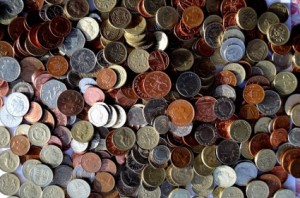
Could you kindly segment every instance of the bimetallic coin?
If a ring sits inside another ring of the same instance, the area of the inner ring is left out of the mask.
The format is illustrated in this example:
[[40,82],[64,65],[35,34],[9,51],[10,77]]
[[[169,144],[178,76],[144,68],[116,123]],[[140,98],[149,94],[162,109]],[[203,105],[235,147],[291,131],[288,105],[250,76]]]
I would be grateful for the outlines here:
[[20,185],[20,181],[18,177],[16,175],[8,173],[4,173],[6,174],[1,175],[0,180],[0,191],[2,194],[10,196],[16,194],[18,192]]
[[37,197],[41,197],[42,195],[42,190],[40,186],[38,186],[31,182],[27,181],[26,182],[22,184],[19,190],[20,197],[25,198]]
[[234,169],[237,175],[237,179],[235,184],[239,186],[247,186],[248,183],[252,180],[256,178],[258,174],[258,172],[257,168],[254,163],[245,161],[237,164]]
[[37,164],[36,166],[31,169],[30,174],[31,181],[36,185],[43,187],[48,186],[52,181],[53,177],[53,173],[51,169],[47,166],[43,164]]
[[217,185],[221,187],[226,188],[231,187],[236,182],[237,176],[235,171],[230,166],[222,165],[216,168],[213,173],[214,180],[216,184]]
[[255,156],[255,163],[257,167],[260,171],[265,172],[272,170],[276,163],[276,157],[275,152],[269,149],[261,149]]
[[50,130],[47,125],[46,125],[42,123],[34,123],[36,124],[31,125],[29,129],[28,135],[29,141],[30,141],[32,145],[38,146],[42,146],[46,145],[49,140],[50,140],[51,134]]
[[9,131],[5,128],[6,127],[0,126],[0,148],[6,147],[8,145],[10,141],[10,135]]
[[82,179],[73,179],[72,181],[68,183],[67,188],[67,192],[70,197],[75,198],[81,198],[88,197],[90,194],[91,190],[90,186],[87,182]]

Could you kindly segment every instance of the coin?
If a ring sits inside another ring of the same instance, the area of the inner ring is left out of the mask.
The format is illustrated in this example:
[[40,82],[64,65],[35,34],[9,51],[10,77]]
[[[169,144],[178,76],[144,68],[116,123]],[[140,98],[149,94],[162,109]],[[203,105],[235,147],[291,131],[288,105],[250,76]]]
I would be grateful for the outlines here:
[[192,72],[183,72],[177,79],[176,84],[176,88],[179,93],[183,96],[189,98],[187,97],[192,97],[196,96],[199,92],[201,88],[201,81],[199,77],[199,76]]
[[153,127],[149,126],[147,126],[140,128],[137,132],[137,143],[141,148],[145,149],[149,149],[149,150],[154,148],[154,147],[158,145],[159,139],[159,135]]
[[267,44],[263,41],[259,39],[256,39],[252,40],[248,43],[246,51],[247,57],[251,60],[255,62],[258,62],[263,60],[266,59],[266,58],[268,54],[268,48]]
[[259,179],[263,181],[268,185],[269,189],[269,196],[273,196],[275,192],[281,188],[281,184],[279,178],[274,175],[270,174],[264,174],[260,176]]
[[217,100],[214,106],[214,112],[217,118],[221,120],[227,120],[233,115],[235,110],[235,106],[232,100],[228,98],[222,97],[218,99]]
[[131,129],[127,127],[123,127],[116,129],[114,134],[113,137],[113,141],[115,145],[118,149],[126,151],[127,150],[131,149],[134,145],[136,141],[136,137],[134,131]]
[[256,198],[267,198],[269,195],[269,188],[266,182],[258,180],[253,180],[247,185],[246,189],[246,193],[247,197]]
[[0,142],[0,146],[1,148],[5,147],[9,144],[10,140],[10,134],[8,130],[4,127],[0,126],[0,138],[1,136]]
[[235,171],[231,167],[224,165],[220,166],[219,166],[214,170],[213,175],[215,183],[219,186],[225,188],[231,187],[236,181],[236,176],[237,178]]
[[42,123],[36,123],[30,126],[28,134],[29,141],[30,141],[32,145],[41,146],[45,145],[50,139],[51,132],[50,131],[47,125],[46,125]]
[[93,127],[91,123],[87,121],[79,121],[74,124],[71,130],[72,136],[75,140],[83,143],[88,142],[93,137],[94,131]]
[[236,20],[239,27],[244,30],[251,30],[255,28],[257,23],[257,14],[255,10],[253,8],[249,7],[244,7],[238,10],[236,17]]
[[247,85],[243,91],[243,97],[246,102],[249,103],[259,104],[260,103],[264,100],[265,94],[264,90],[260,85],[254,84],[250,84],[252,85]]
[[[16,194],[18,192],[20,185],[20,181],[18,177],[14,174],[8,173],[4,173],[6,174],[1,175],[0,180],[1,186],[0,191],[2,194],[10,196]],[[14,185],[11,185],[12,184]]]
[[68,184],[67,188],[67,192],[70,197],[88,197],[91,191],[89,184],[85,181],[81,179],[74,179]]
[[276,156],[274,152],[272,150],[268,149],[261,149],[255,156],[255,160],[254,158],[257,167],[260,171],[265,172],[272,170],[276,163]]
[[170,118],[171,122],[172,122],[176,125],[181,126],[187,125],[187,124],[191,123],[194,118],[194,109],[192,105],[187,101],[182,99],[178,100],[176,100],[169,105],[167,110],[167,114]]
[[10,147],[11,151],[17,155],[21,156],[26,154],[29,151],[30,147],[30,143],[27,137],[22,135],[18,135],[13,137],[12,137],[10,141]]
[[267,12],[263,13],[260,17],[259,15],[258,22],[257,24],[259,29],[262,33],[267,34],[269,28],[271,24],[279,23],[279,19],[277,15],[272,12]]
[[217,159],[224,164],[230,165],[236,163],[238,160],[240,156],[240,152],[239,147],[237,143],[230,140],[224,140],[218,144],[216,152]]
[[20,197],[31,197],[35,196],[40,197],[42,196],[42,191],[41,187],[40,187],[29,181],[25,181],[27,182],[24,182],[21,186],[19,190]]
[[100,30],[99,27],[99,26],[96,20],[90,17],[84,17],[79,20],[77,24],[77,28],[81,30],[84,34],[86,38],[87,41],[91,41],[95,39],[98,35]]
[[284,23],[287,19],[289,14],[289,10],[286,6],[285,4],[278,2],[274,3],[273,3],[269,6],[268,11],[272,12],[276,14],[280,20],[280,22]]
[[298,83],[297,79],[293,73],[289,72],[279,72],[275,77],[272,83],[272,84],[276,90],[277,90],[280,95],[288,95],[295,91]]
[[288,28],[285,24],[281,23],[277,23],[270,25],[270,26],[268,30],[267,37],[268,35],[268,40],[275,45],[283,45],[287,43],[290,37],[290,32]]
[[64,193],[63,189],[62,189],[59,187],[55,185],[52,185],[45,187],[43,190],[42,198],[46,198],[50,196],[54,196],[58,198],[63,198],[65,196]]

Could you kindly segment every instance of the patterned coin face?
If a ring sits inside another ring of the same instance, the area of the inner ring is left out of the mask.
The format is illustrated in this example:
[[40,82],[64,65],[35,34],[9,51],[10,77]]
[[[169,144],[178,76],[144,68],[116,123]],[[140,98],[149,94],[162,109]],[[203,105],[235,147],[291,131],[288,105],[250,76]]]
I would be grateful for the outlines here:
[[87,142],[92,139],[94,133],[94,129],[91,123],[87,121],[79,121],[74,124],[71,130],[72,136],[75,140],[83,143]]
[[41,197],[42,195],[42,191],[41,187],[36,185],[33,183],[29,181],[26,181],[26,182],[22,184],[19,190],[20,194],[20,197]]
[[137,143],[141,148],[145,149],[149,149],[149,150],[154,148],[158,144],[159,140],[159,135],[152,126],[146,126],[138,130],[137,135]]
[[65,197],[65,195],[63,189],[57,186],[53,185],[49,186],[48,186],[43,189],[43,193],[42,198],[52,198],[50,197],[55,196],[57,198],[61,198]]
[[57,101],[59,96],[63,91],[67,90],[65,84],[57,80],[49,80],[44,84],[42,85],[41,92],[41,96],[40,96],[43,103],[47,105],[50,108],[56,108],[57,106]]
[[75,179],[70,182],[69,183],[67,187],[67,192],[70,197],[78,197],[78,195],[81,195],[81,197],[88,197],[91,191],[90,185],[85,181],[81,179]]
[[279,110],[281,105],[281,100],[279,94],[277,92],[270,90],[266,90],[265,93],[265,97],[263,101],[259,104],[257,106],[259,111],[264,114],[267,115],[272,115],[276,114]]
[[201,81],[198,75],[193,72],[183,72],[177,79],[176,84],[176,88],[177,90],[182,96],[187,97],[192,97],[196,96],[199,92],[201,88]]
[[194,117],[194,109],[193,107],[188,101],[184,100],[180,99],[182,100],[176,100],[169,105],[167,110],[167,114],[170,118],[171,122],[172,122],[176,125],[180,126],[184,126],[189,124],[193,121]]
[[47,144],[47,143],[50,139],[51,134],[50,130],[47,125],[46,125],[42,123],[36,123],[30,126],[28,134],[29,140],[30,141],[32,145],[38,146],[42,146]]
[[27,97],[24,94],[16,92],[17,93],[13,93],[8,96],[7,101],[6,108],[9,113],[14,116],[23,116],[28,112],[29,108],[29,101]]
[[40,157],[41,161],[53,167],[57,167],[58,166],[62,163],[63,159],[63,154],[61,150],[61,149],[56,146],[52,145],[48,145],[43,147],[40,153]]
[[131,14],[126,8],[122,7],[114,7],[109,13],[109,21],[114,27],[119,28],[125,28],[130,24],[132,16]]
[[0,178],[0,191],[2,194],[10,196],[16,194],[20,186],[20,182],[19,178],[15,175],[14,174],[6,173],[7,174],[3,174]]
[[235,110],[235,106],[232,100],[224,97],[218,99],[214,107],[214,112],[218,119],[223,120],[227,120],[233,115]]
[[112,42],[108,44],[107,44],[105,48],[104,49],[104,57],[106,61],[112,64],[121,64],[126,60],[127,56],[127,50],[124,44],[120,42]]
[[76,91],[72,90],[66,90],[60,94],[57,100],[57,105],[60,112],[68,116],[74,116],[79,114],[82,110],[84,106],[84,100],[81,94]]
[[72,55],[70,58],[70,65],[74,71],[76,71],[80,73],[85,73],[89,72],[93,70],[96,64],[96,58],[94,52],[89,49],[85,48],[80,48],[82,49],[78,49],[72,53]]
[[14,172],[18,167],[20,163],[20,160],[18,156],[11,151],[9,150],[4,150],[0,155],[0,168],[2,171],[10,173],[10,172]]
[[31,169],[30,174],[31,181],[35,184],[39,186],[44,187],[48,185],[52,182],[53,177],[53,173],[51,169],[47,166],[43,164],[37,164],[36,166]]
[[136,137],[134,131],[131,129],[127,127],[122,127],[118,129],[117,128],[113,136],[113,141],[116,147],[121,150],[128,150],[133,147],[136,141]]
[[276,45],[283,45],[287,43],[290,37],[290,32],[287,26],[283,23],[275,23],[277,24],[273,24],[269,27],[267,37],[268,35],[268,40],[272,43]]
[[9,57],[0,57],[0,79],[3,80],[8,81],[6,82],[11,82],[17,79],[20,74],[21,70],[20,66],[17,60],[13,58]]
[[86,41],[86,40],[83,33],[78,29],[73,27],[70,33],[65,39],[62,45],[58,47],[60,51],[70,57],[73,53],[75,51],[78,49],[83,48]]

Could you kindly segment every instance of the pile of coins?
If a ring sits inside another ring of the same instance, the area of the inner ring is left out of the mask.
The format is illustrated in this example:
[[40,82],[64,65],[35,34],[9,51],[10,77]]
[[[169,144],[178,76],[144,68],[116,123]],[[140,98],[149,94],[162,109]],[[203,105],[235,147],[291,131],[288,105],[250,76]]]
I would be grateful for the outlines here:
[[44,198],[48,197],[95,198],[137,197],[141,198],[208,197],[294,198],[294,192],[286,187],[288,178],[300,178],[300,91],[298,83],[300,68],[300,25],[288,27],[289,9],[284,3],[273,3],[269,5],[263,0],[171,0],[89,0],[12,0],[0,2],[0,185],[0,197],[4,195],[14,198]]

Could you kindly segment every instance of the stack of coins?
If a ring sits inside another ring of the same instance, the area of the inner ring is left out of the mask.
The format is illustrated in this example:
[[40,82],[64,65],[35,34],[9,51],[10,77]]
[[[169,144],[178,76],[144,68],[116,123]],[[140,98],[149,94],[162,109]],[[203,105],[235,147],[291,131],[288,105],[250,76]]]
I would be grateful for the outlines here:
[[196,1],[176,0],[106,0],[36,0],[12,0],[0,2],[0,168],[0,196],[27,198],[58,197],[84,198],[139,197],[163,198],[184,197],[228,197],[291,198],[295,197],[287,178],[300,178],[300,98],[298,82],[300,67],[300,25],[290,27],[288,21],[290,9],[283,3],[267,3],[263,0],[200,0]]

